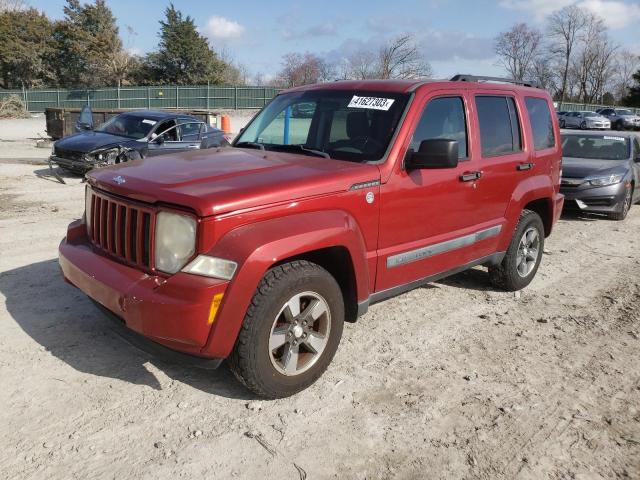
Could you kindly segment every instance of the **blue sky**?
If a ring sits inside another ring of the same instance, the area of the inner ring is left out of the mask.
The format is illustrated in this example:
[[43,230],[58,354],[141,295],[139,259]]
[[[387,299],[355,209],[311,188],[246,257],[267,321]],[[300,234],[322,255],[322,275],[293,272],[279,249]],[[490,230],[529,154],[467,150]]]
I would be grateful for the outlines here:
[[[500,74],[492,50],[493,37],[518,22],[526,22],[542,27],[546,15],[563,6],[576,3],[602,16],[610,27],[611,36],[624,47],[640,54],[640,0],[460,0],[456,1],[436,0],[355,1],[343,0],[304,1],[286,0],[266,1],[248,0],[237,3],[187,0],[173,1],[182,12],[193,17],[202,33],[207,36],[215,49],[224,48],[253,74],[273,75],[279,70],[282,55],[289,52],[313,52],[331,59],[341,58],[350,51],[374,47],[389,37],[405,32],[415,33],[426,58],[431,63],[436,77],[448,77],[456,73]],[[155,50],[158,40],[158,24],[169,1],[147,0],[107,0],[117,19],[125,46],[137,54]],[[61,18],[64,0],[29,0],[28,4],[44,11],[53,18]],[[135,33],[128,34],[130,26]]]

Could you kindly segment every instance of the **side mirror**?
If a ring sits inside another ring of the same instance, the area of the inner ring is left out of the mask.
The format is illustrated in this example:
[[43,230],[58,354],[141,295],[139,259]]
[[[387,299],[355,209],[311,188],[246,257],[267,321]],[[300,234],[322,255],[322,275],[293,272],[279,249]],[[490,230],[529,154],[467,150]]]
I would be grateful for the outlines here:
[[447,139],[429,139],[421,142],[417,152],[411,152],[405,161],[405,167],[407,170],[420,169],[432,169],[455,168],[458,164],[458,141]]

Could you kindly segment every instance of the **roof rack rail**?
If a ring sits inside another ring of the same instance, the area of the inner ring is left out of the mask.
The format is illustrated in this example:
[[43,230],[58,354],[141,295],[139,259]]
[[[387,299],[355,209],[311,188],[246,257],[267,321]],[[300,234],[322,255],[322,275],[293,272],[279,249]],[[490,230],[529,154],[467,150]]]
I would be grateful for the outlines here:
[[519,81],[512,79],[496,77],[484,76],[479,76],[464,74],[458,74],[451,78],[450,81],[477,82],[494,82],[509,83],[528,87],[532,87],[537,88],[537,83],[530,81]]

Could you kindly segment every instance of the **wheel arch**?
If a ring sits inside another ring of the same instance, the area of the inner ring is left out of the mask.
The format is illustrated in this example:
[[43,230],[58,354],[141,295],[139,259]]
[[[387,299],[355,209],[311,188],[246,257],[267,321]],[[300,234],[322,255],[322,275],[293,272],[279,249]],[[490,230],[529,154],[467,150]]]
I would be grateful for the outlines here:
[[261,279],[271,267],[295,260],[304,259],[318,264],[330,272],[338,282],[344,294],[347,319],[354,321],[358,301],[368,298],[370,289],[369,282],[370,277],[364,238],[355,219],[346,212],[338,210],[302,213],[241,226],[225,234],[207,254],[235,261],[238,265],[237,272],[227,288],[223,302],[218,312],[219,320],[214,323],[202,353],[224,359],[231,352],[248,306]]

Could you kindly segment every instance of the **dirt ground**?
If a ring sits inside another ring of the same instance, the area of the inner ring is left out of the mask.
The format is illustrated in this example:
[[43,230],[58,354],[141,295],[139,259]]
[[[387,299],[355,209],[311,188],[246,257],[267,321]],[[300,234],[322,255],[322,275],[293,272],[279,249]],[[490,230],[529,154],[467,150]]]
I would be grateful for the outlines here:
[[238,384],[225,366],[216,371],[194,370],[152,358],[124,342],[82,293],[62,281],[56,261],[56,248],[70,221],[82,216],[84,188],[77,178],[63,185],[51,179],[45,166],[0,159],[0,478],[15,479],[157,478],[430,479],[444,478],[517,479],[563,479],[640,478],[640,206],[634,207],[624,224],[592,217],[565,216],[549,240],[541,268],[531,287],[516,295],[490,289],[485,270],[476,269],[374,306],[357,324],[347,324],[340,348],[330,369],[314,386],[290,399],[258,401]]

